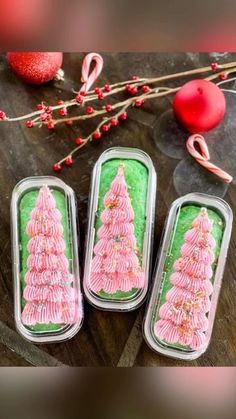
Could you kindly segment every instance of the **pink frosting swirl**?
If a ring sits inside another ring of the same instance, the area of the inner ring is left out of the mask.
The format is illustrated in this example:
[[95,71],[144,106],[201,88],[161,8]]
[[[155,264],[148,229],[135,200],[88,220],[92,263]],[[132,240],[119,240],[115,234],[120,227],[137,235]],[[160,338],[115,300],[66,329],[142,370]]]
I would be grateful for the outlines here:
[[213,273],[211,265],[214,260],[214,256],[213,249],[215,245],[215,241],[211,233],[212,229],[212,223],[208,217],[207,211],[204,207],[198,216],[192,223],[192,229],[187,232],[184,236],[185,242],[181,248],[181,257],[175,261],[173,265],[174,271],[170,277],[170,281],[173,286],[166,294],[166,302],[159,308],[159,315],[160,319],[155,323],[154,332],[158,338],[165,341],[170,344],[180,344],[185,346],[189,346],[192,350],[197,350],[206,343],[206,332],[208,328],[208,320],[206,314],[210,311],[211,302],[209,298],[213,291],[211,280]]
[[56,323],[60,323],[72,324],[80,320],[81,315],[78,302],[78,297],[73,286],[74,277],[69,271],[69,262],[64,253],[66,247],[63,237],[63,228],[60,223],[61,215],[56,206],[55,201],[48,187],[46,185],[40,189],[35,208],[31,211],[31,217],[26,227],[26,231],[30,238],[27,248],[30,253],[27,260],[27,266],[29,269],[25,276],[25,281],[26,285],[23,292],[23,297],[27,301],[22,313],[22,318],[23,324],[28,325]]
[[36,254],[41,253],[50,254],[52,253],[56,255],[64,252],[65,250],[65,243],[63,238],[59,236],[55,237],[50,237],[42,235],[38,235],[31,238],[28,243],[27,248],[29,252],[29,253]]
[[29,285],[33,285],[37,286],[44,285],[68,285],[68,286],[72,284],[73,280],[73,275],[67,272],[63,272],[58,270],[51,271],[47,270],[45,270],[42,272],[34,270],[28,270],[25,276],[25,283]]
[[124,166],[120,165],[117,174],[104,198],[104,206],[105,208],[100,217],[102,224],[98,231],[98,241],[94,247],[94,256],[92,262],[89,283],[90,289],[96,293],[102,290],[110,294],[112,294],[119,290],[127,292],[135,288],[144,288],[144,273],[139,264],[139,259],[136,253],[136,240],[134,234],[134,227],[133,223],[134,217],[134,212],[132,207],[124,174]]
[[119,223],[115,224],[104,224],[99,228],[98,233],[98,238],[100,239],[105,238],[109,239],[110,238],[115,238],[133,236],[134,234],[134,227],[133,223]]
[[57,302],[45,301],[43,302],[28,302],[25,307],[22,314],[22,320],[24,324],[31,326],[37,324],[48,324],[51,322],[57,324],[73,324],[78,321],[81,315],[78,309],[78,302]]

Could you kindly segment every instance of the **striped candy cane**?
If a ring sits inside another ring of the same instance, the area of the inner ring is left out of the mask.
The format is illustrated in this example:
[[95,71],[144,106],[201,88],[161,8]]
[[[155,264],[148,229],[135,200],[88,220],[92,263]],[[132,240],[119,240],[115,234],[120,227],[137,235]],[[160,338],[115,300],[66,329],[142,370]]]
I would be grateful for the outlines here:
[[[227,183],[231,183],[233,179],[233,177],[215,165],[208,160],[210,160],[210,156],[208,148],[205,140],[204,137],[199,134],[194,134],[189,137],[186,143],[187,149],[188,151],[195,160],[201,165],[209,171],[213,173],[222,179],[223,179],[223,181]],[[195,147],[196,142],[198,144],[200,148],[200,153]]]
[[[86,93],[88,92],[90,88],[98,77],[102,70],[103,66],[103,59],[100,54],[94,53],[90,53],[85,56],[85,57],[83,61],[82,68],[82,72],[81,81],[83,84],[80,90],[80,94],[82,92]],[[95,61],[95,66],[91,74],[89,74],[90,68],[92,61]]]

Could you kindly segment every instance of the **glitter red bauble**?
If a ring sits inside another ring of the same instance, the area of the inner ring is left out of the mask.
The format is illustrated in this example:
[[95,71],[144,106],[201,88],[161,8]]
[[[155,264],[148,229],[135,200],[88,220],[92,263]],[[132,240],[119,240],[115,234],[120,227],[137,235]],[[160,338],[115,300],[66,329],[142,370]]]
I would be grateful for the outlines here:
[[177,93],[173,102],[173,107],[176,117],[183,126],[185,128],[192,133],[199,133],[208,131],[215,127],[220,123],[224,116],[226,108],[226,103],[224,95],[220,88],[212,82],[200,79],[190,81],[183,85]]
[[47,82],[53,79],[56,75],[62,64],[63,58],[63,54],[60,52],[7,52],[7,60],[12,70],[23,80],[27,83],[34,84],[42,84]]

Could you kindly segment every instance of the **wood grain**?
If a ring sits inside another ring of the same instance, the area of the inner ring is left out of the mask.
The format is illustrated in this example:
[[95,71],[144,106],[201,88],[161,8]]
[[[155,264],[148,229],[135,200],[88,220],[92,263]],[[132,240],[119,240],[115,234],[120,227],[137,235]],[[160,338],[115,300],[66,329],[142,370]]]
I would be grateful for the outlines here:
[[[184,362],[172,360],[156,354],[149,349],[142,337],[142,321],[144,314],[144,307],[129,313],[114,313],[98,311],[86,303],[84,325],[76,337],[66,343],[36,346],[22,340],[15,332],[13,313],[13,291],[9,209],[12,190],[18,181],[28,176],[43,175],[52,175],[51,165],[69,151],[76,136],[83,133],[78,125],[58,128],[52,133],[44,129],[28,129],[21,123],[0,124],[0,194],[1,198],[0,215],[0,334],[4,334],[4,338],[0,339],[0,353],[1,365],[28,365],[115,366],[159,366],[186,365]],[[161,114],[170,108],[170,98],[161,100],[153,100],[141,109],[131,111],[129,119],[99,141],[84,148],[78,156],[72,168],[65,169],[58,176],[74,189],[77,197],[80,222],[80,257],[82,262],[84,251],[84,240],[87,223],[87,209],[91,172],[96,161],[103,151],[112,146],[133,146],[143,149],[151,156],[158,174],[158,192],[154,247],[155,257],[168,208],[177,195],[173,181],[173,172],[180,160],[169,157],[158,148],[154,139],[153,128]],[[64,65],[66,80],[64,84],[49,84],[42,87],[26,86],[9,69],[2,54],[0,64],[0,108],[13,117],[28,112],[42,100],[53,104],[57,98],[67,99],[71,97],[71,88],[79,88],[80,71],[83,54],[65,54]],[[212,340],[208,352],[198,360],[187,365],[218,366],[236,365],[236,283],[235,279],[236,267],[236,226],[234,222],[232,237]],[[134,74],[152,76],[207,65],[216,58],[207,54],[164,54],[122,53],[120,54],[103,54],[105,65],[99,84],[127,79]],[[235,184],[228,189],[225,199],[235,211],[236,205]],[[226,61],[235,60],[235,54],[228,54],[222,58]],[[87,129],[92,128],[92,122],[88,122]]]

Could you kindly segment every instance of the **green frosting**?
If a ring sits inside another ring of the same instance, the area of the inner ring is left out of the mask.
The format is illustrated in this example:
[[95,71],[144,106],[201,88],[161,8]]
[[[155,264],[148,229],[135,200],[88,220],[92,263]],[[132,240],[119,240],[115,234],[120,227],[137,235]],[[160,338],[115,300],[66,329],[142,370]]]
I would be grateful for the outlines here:
[[[135,216],[134,221],[134,226],[137,248],[138,252],[142,255],[144,232],[145,232],[146,216],[146,204],[148,180],[148,170],[143,164],[136,160],[132,159],[112,159],[102,164],[99,191],[98,209],[96,215],[95,229],[96,231],[95,243],[98,239],[97,232],[102,224],[100,218],[101,213],[104,209],[104,204],[103,202],[105,194],[109,191],[111,184],[117,173],[119,165],[122,164],[125,166],[125,179],[128,186],[128,190]],[[135,297],[140,290],[134,289],[129,292],[125,292],[119,291],[113,294],[108,294],[103,291],[99,292],[99,296],[107,300],[127,300]],[[140,258],[140,263],[142,263],[141,256]]]
[[[164,266],[165,278],[161,288],[162,290],[155,309],[152,321],[152,333],[156,340],[160,341],[155,335],[154,330],[154,325],[159,318],[159,309],[166,300],[166,294],[173,286],[170,281],[171,274],[174,272],[173,267],[174,262],[181,256],[180,252],[181,248],[184,243],[184,235],[189,230],[194,219],[198,216],[201,207],[194,205],[187,205],[182,207],[176,220],[173,231],[174,231],[170,243],[172,242],[172,247],[167,251],[168,256],[166,257]],[[213,273],[211,280],[214,284],[214,274],[217,266],[219,253],[220,251],[222,238],[224,230],[224,222],[218,213],[208,208],[208,213],[209,219],[213,221],[213,228],[211,233],[216,241],[216,245],[214,249],[215,260],[212,265]],[[188,347],[177,344],[167,344],[161,340],[162,344],[175,348],[180,348],[184,350],[192,350]]]
[[[27,266],[27,259],[29,255],[27,248],[29,237],[26,232],[26,228],[27,224],[30,219],[30,212],[34,209],[39,190],[32,190],[26,193],[22,198],[19,205],[19,232],[20,254],[20,275],[22,295],[22,311],[26,303],[23,297],[23,291],[26,285],[25,280],[25,275],[28,269]],[[72,248],[70,234],[70,229],[67,210],[67,206],[65,196],[61,191],[57,190],[51,191],[53,195],[56,202],[57,207],[61,213],[62,217],[61,221],[64,231],[63,235],[66,245],[65,254],[69,261],[71,261],[72,255]],[[61,329],[62,325],[50,323],[48,324],[37,324],[34,326],[27,327],[31,330],[36,332],[55,331]]]

